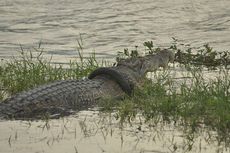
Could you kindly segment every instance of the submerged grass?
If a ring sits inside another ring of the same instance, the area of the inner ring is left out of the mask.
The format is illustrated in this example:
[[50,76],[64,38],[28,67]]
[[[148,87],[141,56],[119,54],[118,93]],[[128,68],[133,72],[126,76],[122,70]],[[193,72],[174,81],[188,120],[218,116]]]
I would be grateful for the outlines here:
[[[185,79],[178,81],[171,75],[171,71],[162,71],[152,74],[151,80],[146,80],[146,81],[142,89],[137,89],[135,92],[133,97],[127,97],[121,102],[117,102],[113,100],[104,100],[100,105],[104,107],[103,111],[112,112],[116,107],[117,113],[117,117],[122,124],[127,121],[131,122],[138,114],[142,114],[147,124],[155,125],[164,123],[178,125],[184,127],[184,130],[193,133],[197,132],[202,128],[208,131],[216,131],[217,135],[214,136],[220,143],[225,142],[225,144],[230,145],[230,78],[229,69],[219,67],[215,67],[219,70],[212,74],[218,74],[212,79],[208,80],[204,74],[203,67],[192,66],[190,63],[180,65],[187,69]],[[67,79],[78,79],[86,76],[97,67],[102,66],[96,59],[95,54],[88,58],[84,58],[82,52],[83,49],[81,41],[78,41],[79,46],[78,51],[80,62],[70,62],[67,68],[60,65],[56,65],[52,64],[51,60],[48,60],[43,57],[43,50],[39,47],[35,49],[36,53],[29,51],[21,50],[20,56],[9,61],[1,61],[0,70],[0,85],[1,89],[0,94],[0,100],[2,100],[6,94],[11,95],[30,88],[56,80]],[[159,48],[153,49],[153,45],[151,42],[143,43],[148,49],[149,53],[155,52]],[[125,53],[121,55],[132,55],[137,56],[137,47],[130,54],[126,48]]]

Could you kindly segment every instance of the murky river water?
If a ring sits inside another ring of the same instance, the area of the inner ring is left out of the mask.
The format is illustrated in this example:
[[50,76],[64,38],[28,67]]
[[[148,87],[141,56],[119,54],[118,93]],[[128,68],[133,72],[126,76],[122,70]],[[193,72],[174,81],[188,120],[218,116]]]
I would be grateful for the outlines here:
[[[120,127],[118,122],[114,118],[114,114],[110,117],[107,115],[99,115],[97,111],[84,111],[77,114],[79,115],[56,120],[50,120],[49,122],[41,121],[30,122],[26,121],[16,121],[0,122],[1,137],[0,138],[0,152],[5,153],[79,153],[148,153],[193,152],[211,153],[220,152],[227,152],[230,150],[226,150],[222,147],[218,147],[216,142],[209,144],[205,141],[210,136],[207,134],[195,135],[193,141],[189,141],[179,128],[176,128],[172,125],[159,125],[151,128],[144,124],[141,124],[142,121],[140,116],[130,124],[124,125],[122,130]],[[192,150],[189,151],[189,145],[192,145]]]
[[24,48],[33,46],[36,47],[41,40],[43,47],[48,54],[55,54],[61,60],[72,57],[76,54],[76,48],[77,44],[76,39],[79,39],[79,34],[82,34],[85,49],[85,53],[95,51],[99,56],[110,57],[123,48],[136,45],[141,45],[144,41],[153,40],[156,45],[163,46],[168,46],[171,41],[171,37],[175,37],[188,43],[198,46],[205,43],[209,43],[216,48],[228,50],[230,46],[230,0],[224,0],[153,0],[87,0],[37,0],[0,0],[0,56],[5,57],[16,53],[14,52],[20,49],[19,44],[22,44]]

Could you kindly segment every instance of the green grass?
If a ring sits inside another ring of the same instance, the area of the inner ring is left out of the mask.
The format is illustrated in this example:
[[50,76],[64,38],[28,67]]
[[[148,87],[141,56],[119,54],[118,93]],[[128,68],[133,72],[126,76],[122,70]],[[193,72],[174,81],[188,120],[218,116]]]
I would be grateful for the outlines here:
[[[183,80],[179,86],[173,75],[170,75],[170,71],[166,71],[153,74],[153,81],[147,80],[142,89],[137,89],[133,97],[126,97],[121,103],[110,99],[103,100],[99,105],[104,107],[103,112],[111,112],[115,109],[117,113],[117,119],[119,119],[121,123],[127,122],[132,122],[132,119],[136,117],[137,114],[141,114],[145,118],[146,124],[152,125],[163,124],[161,123],[173,124],[184,127],[185,132],[189,129],[189,133],[197,133],[202,127],[207,131],[216,131],[218,135],[214,137],[221,143],[224,142],[229,146],[230,142],[230,75],[226,65],[222,64],[215,66],[218,74],[216,78],[211,80],[207,80],[203,73],[207,65],[193,65],[192,59],[190,58],[181,62],[180,66],[187,69],[187,75],[191,77]],[[43,51],[40,47],[33,51],[25,51],[22,49],[19,57],[13,59],[8,61],[1,61],[0,70],[0,86],[2,90],[0,92],[0,99],[2,100],[5,95],[11,95],[30,88],[56,80],[67,79],[78,79],[88,75],[91,71],[104,64],[99,64],[94,53],[88,58],[83,57],[81,42],[79,42],[78,54],[81,60],[77,62],[70,62],[67,68],[65,68],[61,65],[56,65],[52,64],[52,61],[43,58]],[[127,49],[119,53],[118,59],[138,55],[137,47],[131,52]],[[160,48],[154,48],[152,42],[145,42],[146,52],[153,53]],[[206,45],[202,53],[206,52],[211,53],[210,48]],[[170,47],[177,51],[179,51],[178,47],[174,44]],[[192,48],[185,50],[187,56]]]
[[215,79],[208,81],[206,77],[202,75],[202,71],[194,69],[188,72],[192,77],[186,80],[182,81],[178,89],[178,84],[173,77],[169,76],[169,72],[160,72],[160,74],[152,76],[154,81],[147,80],[143,88],[135,91],[135,95],[132,97],[126,97],[126,99],[120,103],[112,101],[106,101],[108,102],[101,105],[106,107],[104,111],[111,112],[116,112],[115,117],[120,121],[121,125],[128,122],[131,126],[133,121],[140,115],[144,118],[145,124],[149,125],[149,127],[158,127],[166,124],[169,125],[173,125],[183,131],[185,136],[184,138],[189,146],[188,150],[191,150],[193,142],[197,140],[195,135],[202,135],[205,133],[209,136],[205,139],[209,143],[215,142],[226,147],[230,147],[230,78],[230,73],[226,70],[221,71],[222,76],[219,76]]
[[0,66],[0,89],[4,89],[0,93],[0,100],[3,99],[3,95],[6,93],[10,95],[17,93],[21,91],[27,90],[36,86],[57,80],[68,79],[78,79],[88,75],[92,71],[100,65],[96,60],[95,55],[93,52],[89,58],[84,58],[82,54],[78,51],[79,56],[80,54],[80,62],[70,61],[67,67],[65,67],[62,65],[52,64],[51,59],[47,59],[43,57],[43,50],[39,48],[27,51],[21,49],[18,57],[14,57],[10,60],[6,61],[1,61]]

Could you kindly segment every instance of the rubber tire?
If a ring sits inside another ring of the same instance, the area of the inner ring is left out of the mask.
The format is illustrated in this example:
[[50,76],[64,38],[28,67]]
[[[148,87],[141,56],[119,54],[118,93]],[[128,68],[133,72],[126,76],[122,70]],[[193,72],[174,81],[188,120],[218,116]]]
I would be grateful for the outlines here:
[[117,82],[122,89],[127,95],[131,96],[133,92],[133,88],[129,82],[117,71],[113,69],[105,67],[101,67],[103,68],[99,68],[95,70],[91,73],[89,74],[88,78],[91,79],[92,79],[99,75],[107,75],[111,77],[111,78]]

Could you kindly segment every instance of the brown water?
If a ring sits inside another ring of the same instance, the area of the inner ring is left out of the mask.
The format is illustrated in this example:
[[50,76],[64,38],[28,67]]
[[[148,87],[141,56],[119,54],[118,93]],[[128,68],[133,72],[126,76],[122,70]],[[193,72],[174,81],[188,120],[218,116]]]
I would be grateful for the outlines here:
[[132,124],[124,125],[123,129],[120,128],[120,124],[115,119],[113,113],[110,118],[107,114],[100,114],[96,111],[83,111],[74,116],[56,120],[50,120],[49,122],[39,121],[30,122],[26,121],[14,121],[0,122],[0,152],[3,153],[74,153],[131,153],[166,153],[173,152],[177,148],[175,152],[188,152],[189,144],[193,144],[192,150],[189,152],[200,152],[204,153],[225,152],[230,151],[218,146],[215,142],[208,144],[205,140],[209,138],[207,134],[194,135],[194,141],[190,142],[186,139],[185,140],[186,135],[182,133],[179,127],[175,127],[171,125],[161,125],[149,128],[146,124],[139,124],[144,122],[139,115]]
[[104,57],[109,58],[116,54],[117,51],[129,46],[140,45],[145,41],[149,40],[153,40],[156,45],[163,46],[168,46],[172,40],[171,37],[175,37],[179,39],[183,42],[190,43],[195,46],[199,46],[205,43],[209,43],[216,48],[227,50],[230,46],[230,0],[224,0],[153,0],[102,0],[98,1],[92,0],[0,0],[0,56],[5,58],[13,54],[20,49],[19,44],[22,44],[24,48],[38,46],[39,41],[43,42],[43,47],[48,54],[54,54],[54,57],[61,62],[76,55],[76,48],[77,44],[76,39],[79,39],[79,34],[81,34],[84,41],[85,54],[94,51],[98,54],[98,57]]

